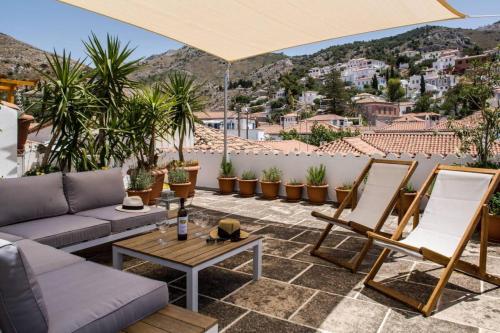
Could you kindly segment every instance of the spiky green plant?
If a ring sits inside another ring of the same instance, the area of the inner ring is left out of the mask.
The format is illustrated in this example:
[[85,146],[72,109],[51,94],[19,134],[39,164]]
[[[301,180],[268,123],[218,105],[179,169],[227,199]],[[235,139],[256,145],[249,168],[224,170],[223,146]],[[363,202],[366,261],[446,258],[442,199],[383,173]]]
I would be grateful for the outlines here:
[[170,184],[184,184],[189,182],[189,175],[187,171],[183,169],[179,168],[175,169],[172,169],[168,171],[168,179]]
[[409,193],[415,193],[416,191],[416,190],[412,183],[407,183],[407,184],[404,189],[404,192]]
[[178,135],[178,143],[176,147],[179,155],[179,159],[182,163],[184,160],[183,149],[186,136],[194,135],[195,124],[198,120],[194,113],[203,109],[203,105],[201,91],[201,85],[197,84],[194,78],[185,73],[173,72],[168,75],[168,80],[162,85],[165,92],[174,102],[172,109],[172,120],[171,135]]
[[497,216],[500,215],[500,192],[496,192],[491,198],[489,202],[489,207],[490,213]]
[[307,181],[308,185],[317,186],[325,185],[326,169],[326,167],[322,164],[321,163],[318,167],[312,166],[308,168],[307,173]]
[[303,182],[300,180],[294,178],[290,179],[287,183],[287,185],[303,185]]
[[220,177],[225,178],[230,178],[234,176],[234,167],[231,161],[222,160],[220,167]]
[[340,190],[351,190],[353,188],[353,184],[351,183],[346,183],[339,187]]
[[254,171],[250,170],[247,170],[243,172],[241,178],[243,180],[256,180],[257,178],[257,177]]
[[150,189],[154,182],[154,178],[151,173],[151,172],[142,168],[138,168],[140,169],[134,169],[130,171],[130,180],[128,188],[130,190],[140,191]]
[[262,171],[262,181],[269,182],[277,182],[281,181],[281,178],[282,172],[279,168],[275,167],[271,167],[267,169]]

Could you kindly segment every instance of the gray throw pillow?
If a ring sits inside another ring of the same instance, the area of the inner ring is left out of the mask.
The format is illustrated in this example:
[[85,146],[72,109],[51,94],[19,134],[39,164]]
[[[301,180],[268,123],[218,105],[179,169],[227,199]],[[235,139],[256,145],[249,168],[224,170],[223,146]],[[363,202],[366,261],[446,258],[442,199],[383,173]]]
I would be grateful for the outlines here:
[[9,333],[13,332],[20,333],[26,332],[39,333],[48,331],[48,317],[41,291],[35,276],[25,257],[23,251],[10,242],[0,239],[0,330],[5,333]]
[[86,210],[98,208],[106,206],[122,204],[125,192],[121,168],[112,168],[114,169],[72,173],[68,173],[64,174],[64,190],[69,206],[70,213],[75,213]]
[[3,226],[20,222],[37,219],[62,215],[68,213],[68,204],[64,195],[62,173],[59,172],[40,176],[0,179],[0,226]]

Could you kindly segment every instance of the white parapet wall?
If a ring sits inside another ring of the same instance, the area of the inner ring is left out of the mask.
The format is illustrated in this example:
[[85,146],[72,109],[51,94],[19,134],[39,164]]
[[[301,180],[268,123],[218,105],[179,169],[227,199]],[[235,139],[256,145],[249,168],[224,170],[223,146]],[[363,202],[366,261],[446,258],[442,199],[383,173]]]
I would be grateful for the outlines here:
[[[260,177],[262,170],[275,166],[283,171],[283,182],[293,179],[305,181],[307,170],[310,166],[317,166],[323,163],[326,167],[327,179],[329,186],[329,200],[336,201],[335,187],[352,183],[359,174],[369,158],[368,156],[361,156],[334,154],[336,155],[310,153],[288,154],[233,152],[228,155],[235,168],[236,176],[240,176],[243,171],[252,170]],[[385,158],[393,160],[414,160],[418,162],[418,166],[410,181],[414,188],[419,188],[434,167],[438,164],[452,165],[473,162],[474,158],[468,155],[461,156],[451,155],[444,157],[440,155],[431,156],[402,154],[401,156],[390,154],[385,157],[375,155],[374,158]],[[198,160],[201,167],[198,175],[197,186],[201,188],[218,189],[219,166],[222,159],[222,153],[216,152],[193,151],[184,153],[185,160]],[[161,157],[164,162],[178,158],[177,152],[164,152]],[[281,195],[285,195],[285,189],[281,185]],[[260,193],[260,186],[256,189]]]
[[0,178],[9,178],[18,176],[17,175],[17,111],[2,105],[0,105]]

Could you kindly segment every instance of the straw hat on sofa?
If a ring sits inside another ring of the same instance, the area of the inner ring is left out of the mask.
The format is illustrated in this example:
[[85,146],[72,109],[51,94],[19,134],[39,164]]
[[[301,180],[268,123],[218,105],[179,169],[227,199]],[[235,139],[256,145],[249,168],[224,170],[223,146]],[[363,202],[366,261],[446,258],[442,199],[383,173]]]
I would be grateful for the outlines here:
[[240,228],[240,223],[237,219],[227,218],[225,219],[220,219],[217,229],[211,230],[209,235],[213,239],[218,239],[236,241],[247,238],[249,236],[248,232],[242,231]]
[[142,199],[138,196],[126,196],[123,201],[123,204],[119,206],[115,207],[116,210],[124,212],[138,213],[145,212],[149,212],[150,208],[149,207],[144,205]]

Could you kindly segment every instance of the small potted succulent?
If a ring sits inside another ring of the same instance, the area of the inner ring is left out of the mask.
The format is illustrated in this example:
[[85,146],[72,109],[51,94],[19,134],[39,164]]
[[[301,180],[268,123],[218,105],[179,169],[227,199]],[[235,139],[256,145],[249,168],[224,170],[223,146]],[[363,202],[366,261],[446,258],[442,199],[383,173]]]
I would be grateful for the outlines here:
[[152,186],[154,182],[154,178],[148,170],[140,168],[130,170],[129,181],[127,192],[127,196],[137,196],[141,197],[144,205],[148,205],[150,200],[150,195],[152,190]]
[[174,191],[176,196],[182,198],[188,198],[191,184],[189,181],[189,175],[187,171],[182,168],[176,168],[168,171],[168,178],[170,189]]
[[[352,184],[348,183],[349,184],[344,184],[341,186],[335,188],[338,206],[339,204],[340,206],[352,189],[353,188]],[[346,207],[346,208],[350,207],[350,205],[349,203]]]
[[255,195],[256,187],[258,180],[256,176],[255,172],[251,171],[252,170],[248,170],[243,172],[241,177],[238,181],[239,189],[240,196],[245,197],[250,197],[254,195]]
[[325,181],[326,175],[326,168],[322,163],[318,167],[312,166],[308,168],[307,173],[307,192],[310,204],[321,204],[325,203],[328,191],[328,185]]
[[408,210],[410,206],[415,199],[417,194],[417,192],[411,183],[408,183],[404,189],[402,190],[402,194],[397,206],[398,215],[402,217]]
[[500,192],[496,192],[491,198],[489,202],[488,226],[488,241],[500,242]]
[[234,175],[234,168],[232,162],[228,160],[227,161],[223,159],[220,166],[220,173],[218,179],[220,194],[224,195],[233,193],[235,183],[237,178]]
[[285,184],[286,196],[286,200],[289,202],[297,202],[301,200],[302,198],[302,192],[304,187],[304,183],[301,181],[295,179],[291,179]]
[[277,198],[279,194],[279,190],[280,188],[282,171],[276,167],[271,167],[262,171],[262,177],[260,183],[262,191],[262,195],[264,199],[272,200]]

